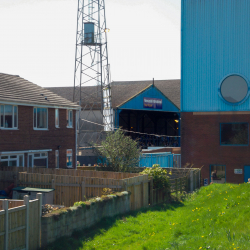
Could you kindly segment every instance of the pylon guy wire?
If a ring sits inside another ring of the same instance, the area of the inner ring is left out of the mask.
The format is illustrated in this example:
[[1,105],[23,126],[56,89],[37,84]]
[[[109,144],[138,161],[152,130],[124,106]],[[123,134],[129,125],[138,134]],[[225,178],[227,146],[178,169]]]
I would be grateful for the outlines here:
[[[161,136],[168,137],[176,137],[174,138],[179,137],[180,137],[182,136],[178,136],[162,135],[152,134],[137,132],[127,130],[123,129],[120,128],[120,130],[127,132],[133,133],[146,135],[150,135],[158,137],[163,137]],[[86,122],[101,126],[105,127],[106,126],[98,123],[96,123],[82,118],[80,119]],[[119,128],[111,127],[113,129],[117,129]],[[107,132],[103,130],[102,132]]]

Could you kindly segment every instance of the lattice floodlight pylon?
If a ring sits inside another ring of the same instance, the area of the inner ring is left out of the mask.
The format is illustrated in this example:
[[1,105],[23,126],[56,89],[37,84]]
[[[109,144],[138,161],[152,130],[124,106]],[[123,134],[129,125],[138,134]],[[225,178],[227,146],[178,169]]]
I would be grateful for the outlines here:
[[[105,13],[105,0],[78,0],[77,23],[75,60],[74,83],[74,93],[73,100],[81,105],[81,111],[79,115],[78,132],[78,148],[87,146],[91,143],[98,143],[101,139],[103,131],[111,131],[113,128],[113,114],[111,102],[110,68],[108,62],[107,35],[107,31]],[[92,120],[98,121],[104,126],[95,126],[88,123],[81,119]]]

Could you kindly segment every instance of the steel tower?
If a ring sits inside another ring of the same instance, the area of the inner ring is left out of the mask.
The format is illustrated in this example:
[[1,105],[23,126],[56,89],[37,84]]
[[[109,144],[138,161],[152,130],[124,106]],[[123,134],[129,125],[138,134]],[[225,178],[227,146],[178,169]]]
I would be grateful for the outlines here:
[[[75,60],[74,83],[74,89],[73,100],[81,105],[81,112],[79,112],[78,131],[78,150],[82,147],[87,147],[92,143],[99,143],[105,131],[111,131],[113,128],[113,113],[111,103],[110,67],[108,62],[107,33],[110,30],[106,28],[105,5],[105,0],[78,0],[77,23]],[[90,124],[85,121],[97,116],[101,117],[98,122],[104,126],[99,126],[94,124]],[[100,112],[99,115],[95,112]]]

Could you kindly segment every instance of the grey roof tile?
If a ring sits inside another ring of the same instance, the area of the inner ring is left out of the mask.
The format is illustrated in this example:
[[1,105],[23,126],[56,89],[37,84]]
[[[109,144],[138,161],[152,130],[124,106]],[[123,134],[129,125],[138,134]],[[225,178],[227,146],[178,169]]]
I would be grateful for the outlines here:
[[31,105],[42,105],[49,106],[68,107],[77,108],[78,106],[77,104],[72,102],[66,98],[64,98],[52,92],[45,88],[43,88],[18,76],[0,73],[0,101],[19,103]]
[[[154,82],[150,81],[117,81],[111,83],[112,103],[113,108],[117,107],[128,100],[135,96]],[[180,109],[180,80],[155,80],[154,85],[172,102]],[[100,87],[94,86],[81,87],[82,97],[82,106],[86,108],[92,107],[94,109],[100,108],[101,102]],[[73,97],[74,87],[50,87],[49,90],[73,102]],[[80,92],[78,87],[76,99],[79,100],[79,94]]]

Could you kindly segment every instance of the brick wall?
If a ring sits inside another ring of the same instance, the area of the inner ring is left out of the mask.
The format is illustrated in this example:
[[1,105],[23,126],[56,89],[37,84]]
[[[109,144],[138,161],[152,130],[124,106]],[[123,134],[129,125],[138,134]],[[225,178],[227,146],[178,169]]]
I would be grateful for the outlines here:
[[111,196],[107,199],[99,200],[101,201],[90,203],[88,201],[84,207],[75,207],[69,208],[69,210],[63,213],[58,210],[58,213],[52,214],[48,214],[42,217],[41,234],[41,242],[43,247],[64,236],[70,236],[76,230],[81,230],[90,227],[99,222],[102,218],[116,216],[114,215],[122,214],[126,213],[130,211],[130,193],[125,191],[120,193],[115,196]]
[[[182,152],[181,161],[183,166],[187,163],[193,163],[196,168],[200,167],[204,165],[201,172],[202,178],[210,178],[209,166],[214,164],[226,166],[226,182],[236,183],[240,183],[244,181],[244,165],[250,165],[250,146],[220,146],[220,123],[241,122],[246,122],[250,123],[250,115],[244,114],[234,114],[226,115],[222,114],[208,115],[195,115],[191,112],[183,112],[181,116],[182,122],[181,132],[182,144],[181,150]],[[234,169],[243,169],[243,174],[234,174]]]
[[[55,150],[57,150],[59,145],[60,147],[59,152],[59,157],[60,168],[66,168],[66,149],[72,149],[73,157],[73,168],[76,164],[75,163],[75,111],[73,111],[73,128],[67,128],[66,109],[59,109],[59,128],[55,128],[55,109],[51,108],[48,108],[48,130],[33,130],[33,107],[25,106],[18,106],[18,130],[0,130],[0,151],[16,151],[31,150],[48,149],[52,149],[52,151],[48,153],[48,167],[55,167]],[[27,166],[27,154],[25,154],[25,166]]]

